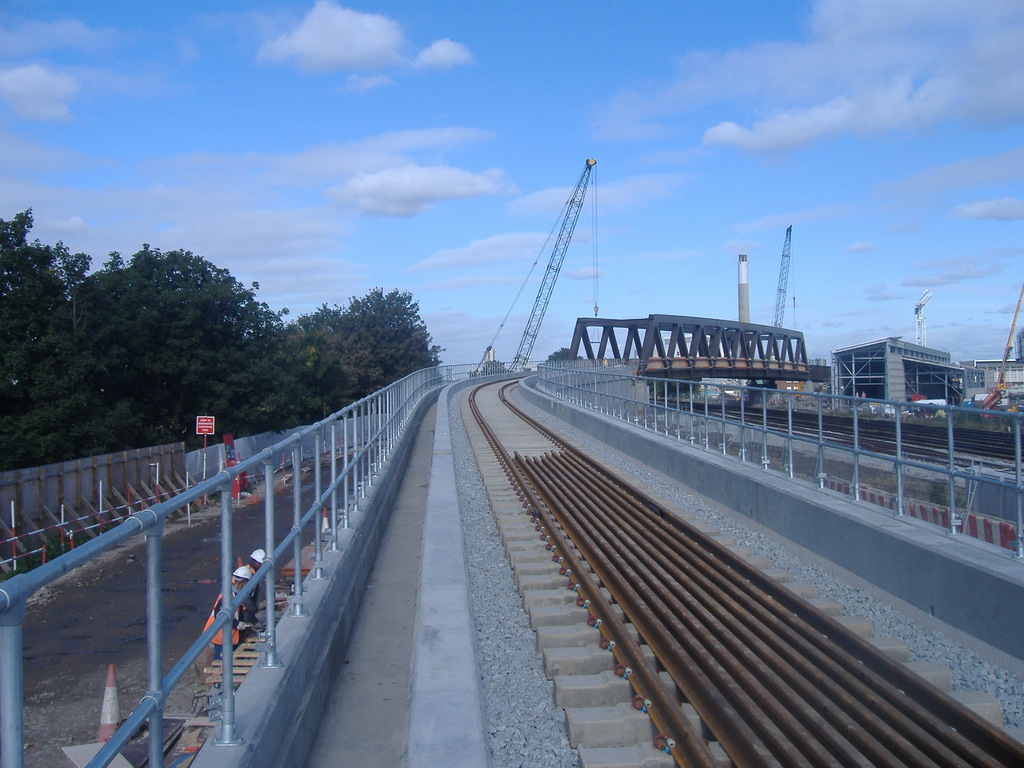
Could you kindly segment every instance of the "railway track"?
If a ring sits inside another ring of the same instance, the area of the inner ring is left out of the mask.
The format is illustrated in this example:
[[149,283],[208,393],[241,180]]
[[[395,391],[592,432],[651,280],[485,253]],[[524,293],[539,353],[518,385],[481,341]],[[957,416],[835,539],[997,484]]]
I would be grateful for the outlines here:
[[556,702],[565,707],[570,741],[579,748],[581,766],[627,764],[621,754],[610,751],[625,729],[636,735],[634,764],[651,766],[659,760],[684,766],[1024,766],[1024,746],[858,634],[849,621],[830,615],[779,582],[779,576],[747,561],[724,544],[565,443],[510,403],[507,384],[481,387],[471,394],[468,405],[480,437],[494,449],[493,467],[481,467],[521,590],[556,689]]
[[[814,438],[820,430],[827,440],[846,446],[854,446],[853,420],[847,416],[823,415],[819,424],[818,414],[798,411],[789,414],[786,410],[769,408],[766,415],[759,406],[749,406],[743,410],[744,423],[754,427],[766,426],[782,435],[788,432]],[[1016,456],[1015,439],[1012,433],[983,430],[955,425],[953,432],[954,455],[964,464],[983,463],[996,468],[1013,468]],[[945,424],[939,427],[915,423],[900,423],[900,440],[904,457],[943,465],[949,462],[949,436]],[[896,456],[896,421],[892,419],[861,417],[857,423],[857,444],[861,449],[887,456]],[[725,410],[730,419],[738,421],[740,417],[740,407],[729,405]]]

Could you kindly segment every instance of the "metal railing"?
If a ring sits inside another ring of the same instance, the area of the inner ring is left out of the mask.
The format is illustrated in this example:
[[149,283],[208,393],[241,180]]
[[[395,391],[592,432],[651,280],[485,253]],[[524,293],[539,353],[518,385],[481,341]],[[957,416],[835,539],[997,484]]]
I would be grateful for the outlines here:
[[[1017,559],[1024,558],[1024,488],[1021,452],[1022,413],[786,391],[721,383],[699,382],[637,376],[628,361],[618,366],[585,361],[540,365],[538,388],[546,394],[743,462],[758,463],[766,471],[772,471],[887,508],[897,515],[909,514],[942,526],[951,534],[968,533],[1010,550]],[[1013,447],[999,460],[961,445],[962,427],[971,427],[978,433],[1004,433]],[[921,451],[919,437],[906,435],[912,426],[930,425],[929,436],[941,436],[928,452]]]
[[[402,436],[422,399],[432,391],[469,376],[470,365],[436,367],[418,371],[310,426],[302,428],[260,452],[173,497],[136,512],[110,530],[29,572],[19,574],[0,584],[0,767],[24,768],[23,629],[28,598],[54,580],[140,534],[146,537],[146,581],[148,688],[137,707],[91,761],[88,768],[106,767],[148,721],[150,765],[163,765],[163,709],[170,692],[221,629],[228,632],[236,610],[263,581],[268,603],[261,667],[281,666],[276,656],[275,577],[281,558],[291,552],[296,567],[287,610],[289,616],[304,617],[301,559],[304,541],[314,541],[313,563],[306,578],[323,579],[323,547],[338,551],[338,530],[349,527],[349,514],[366,494]],[[163,670],[161,546],[164,524],[170,515],[205,496],[219,497],[221,533],[221,607],[210,627],[205,630],[165,675]],[[265,475],[264,525],[266,560],[241,591],[232,594],[232,484],[239,475],[257,470]],[[274,494],[272,477],[282,454],[291,456],[295,513],[291,530],[278,542],[274,528]],[[214,743],[225,745],[239,743],[235,732],[232,648],[224,643],[220,725]],[[304,459],[313,466],[315,499],[302,513],[301,474]],[[322,516],[329,518],[329,529],[321,535]],[[322,475],[325,465],[330,469],[325,487]],[[302,450],[312,437],[313,449]]]

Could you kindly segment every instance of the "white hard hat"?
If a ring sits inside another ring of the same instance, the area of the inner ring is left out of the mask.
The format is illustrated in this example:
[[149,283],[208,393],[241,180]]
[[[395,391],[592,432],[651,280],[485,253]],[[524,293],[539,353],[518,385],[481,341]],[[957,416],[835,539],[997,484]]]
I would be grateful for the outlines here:
[[248,581],[252,573],[250,569],[245,566],[241,566],[234,571],[232,577],[233,578]]
[[264,549],[260,548],[253,551],[250,556],[251,560],[257,563],[262,564],[266,557],[266,553]]

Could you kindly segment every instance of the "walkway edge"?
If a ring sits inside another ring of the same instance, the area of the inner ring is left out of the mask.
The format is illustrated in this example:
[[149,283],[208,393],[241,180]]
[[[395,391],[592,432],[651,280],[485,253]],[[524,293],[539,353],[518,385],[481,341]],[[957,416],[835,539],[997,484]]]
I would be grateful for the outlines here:
[[[408,430],[351,517],[352,528],[341,531],[341,553],[324,553],[325,580],[304,579],[304,606],[309,616],[298,618],[286,613],[278,626],[278,650],[285,667],[277,669],[253,667],[239,687],[236,698],[236,734],[243,742],[235,747],[215,744],[216,728],[193,761],[192,768],[272,768],[305,765],[315,739],[322,713],[346,650],[401,479],[415,440],[415,430]],[[436,390],[421,401],[413,418],[418,419],[429,410],[437,397]]]
[[449,408],[453,399],[468,383],[448,386],[440,395],[437,413],[423,540],[420,587],[414,642],[414,655],[406,745],[402,768],[484,768],[491,764],[486,742],[478,656],[470,599],[450,429]]

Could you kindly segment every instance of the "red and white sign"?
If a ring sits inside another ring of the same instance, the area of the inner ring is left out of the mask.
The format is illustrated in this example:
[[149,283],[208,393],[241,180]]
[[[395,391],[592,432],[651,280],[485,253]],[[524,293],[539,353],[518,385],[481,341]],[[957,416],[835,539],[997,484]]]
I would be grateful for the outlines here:
[[196,416],[196,435],[211,435],[215,433],[215,417],[211,416]]

